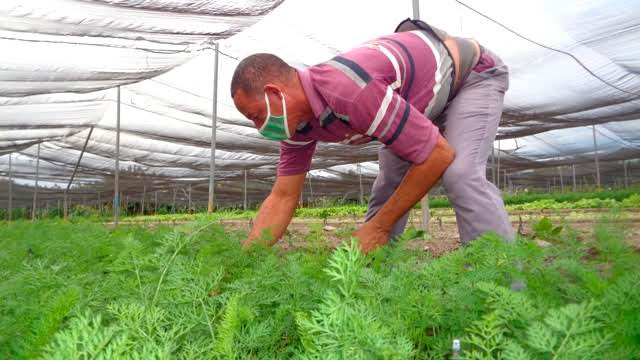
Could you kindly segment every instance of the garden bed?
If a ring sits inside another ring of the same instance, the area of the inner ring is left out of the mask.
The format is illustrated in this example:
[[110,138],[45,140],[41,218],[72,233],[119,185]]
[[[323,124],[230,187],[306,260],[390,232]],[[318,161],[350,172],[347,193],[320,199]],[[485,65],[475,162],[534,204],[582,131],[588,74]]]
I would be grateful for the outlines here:
[[307,235],[290,233],[294,246],[244,251],[239,246],[247,232],[211,222],[197,222],[185,225],[125,226],[113,229],[91,222],[70,223],[53,221],[4,223],[0,231],[2,281],[0,285],[0,358],[42,358],[57,359],[96,358],[263,359],[286,358],[451,358],[453,339],[460,339],[464,358],[499,357],[511,359],[568,358],[634,358],[640,354],[640,253],[624,240],[629,230],[615,225],[615,218],[599,222],[588,237],[567,226],[558,232],[538,230],[535,241],[525,237],[512,246],[493,236],[485,236],[464,247],[435,256],[424,249],[418,233],[408,233],[393,244],[364,258],[351,246],[347,229],[335,229],[338,244],[328,240],[320,222]]

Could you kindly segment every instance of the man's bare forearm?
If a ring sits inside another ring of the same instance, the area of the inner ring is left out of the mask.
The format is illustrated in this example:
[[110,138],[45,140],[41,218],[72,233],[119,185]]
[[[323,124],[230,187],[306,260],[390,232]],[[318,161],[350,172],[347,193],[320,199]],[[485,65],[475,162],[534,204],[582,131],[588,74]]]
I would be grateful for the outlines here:
[[262,241],[264,233],[266,242],[260,244],[265,245],[272,245],[280,239],[284,233],[293,216],[296,207],[298,202],[298,197],[281,197],[271,193],[263,203],[259,210],[253,227],[247,239],[242,245],[246,247],[257,241]]
[[291,220],[298,202],[299,197],[303,187],[306,173],[303,173],[294,175],[277,177],[275,184],[270,194],[259,209],[254,225],[246,241],[243,242],[244,247],[248,247],[257,240],[261,239],[264,233],[266,232],[267,241],[262,245],[271,245],[278,241],[282,236]]
[[420,200],[436,183],[453,160],[454,156],[453,150],[442,136],[440,136],[432,154],[422,163],[412,165],[399,186],[377,214],[370,220],[388,232],[396,222]]

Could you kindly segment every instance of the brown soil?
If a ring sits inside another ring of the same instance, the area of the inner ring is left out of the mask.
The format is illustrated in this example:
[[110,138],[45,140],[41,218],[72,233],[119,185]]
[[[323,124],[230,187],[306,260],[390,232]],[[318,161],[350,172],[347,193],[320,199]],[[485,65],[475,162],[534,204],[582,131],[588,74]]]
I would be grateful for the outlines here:
[[[315,247],[334,248],[347,239],[352,231],[362,223],[361,219],[350,217],[345,218],[332,218],[324,222],[320,219],[295,218],[289,226],[284,238],[276,245],[284,250],[299,249],[310,249]],[[595,224],[611,210],[605,209],[562,209],[556,210],[510,211],[510,219],[515,230],[524,235],[531,234],[531,225],[543,217],[548,217],[553,224],[562,225],[576,232],[579,239],[588,240],[592,239]],[[460,246],[455,216],[451,209],[433,209],[431,213],[428,236],[423,239],[415,239],[411,241],[410,247],[430,252],[434,256],[440,256],[453,250]],[[636,209],[625,209],[617,219],[609,220],[623,225],[627,233],[626,239],[633,248],[640,253],[640,211]],[[220,220],[220,224],[230,229],[248,232],[252,224],[252,220],[242,219],[240,220]],[[410,218],[408,226],[420,227],[420,211],[414,211]],[[146,222],[134,223],[126,222],[130,225],[134,224],[152,226],[163,224],[182,224],[190,221],[176,221],[174,222],[152,223]],[[334,229],[322,230],[327,225]]]
[[[328,219],[326,223],[319,219],[294,219],[288,229],[287,233],[277,245],[285,250],[303,248],[320,245],[312,242],[317,241],[317,236],[313,237],[313,232],[320,233],[324,245],[333,248],[347,239],[350,232],[363,222],[349,218],[341,218],[339,219]],[[511,213],[511,218],[514,229],[525,235],[531,234],[531,225],[545,216],[550,218],[554,224],[562,225],[573,230],[580,239],[589,240],[593,238],[594,227],[602,215],[600,211],[585,212],[579,211],[565,212],[527,212]],[[453,213],[443,213],[432,217],[429,226],[429,235],[424,239],[413,239],[410,247],[430,252],[433,256],[440,256],[453,250],[460,246],[456,222]],[[624,226],[627,231],[627,241],[640,253],[640,214],[629,212],[623,214],[620,219],[613,221]],[[220,223],[226,227],[239,230],[248,231],[251,225],[249,220],[224,220]],[[418,227],[420,223],[418,212],[411,216],[408,226]],[[326,225],[335,228],[328,231],[320,230]],[[570,214],[580,214],[585,216],[578,218],[571,218]]]

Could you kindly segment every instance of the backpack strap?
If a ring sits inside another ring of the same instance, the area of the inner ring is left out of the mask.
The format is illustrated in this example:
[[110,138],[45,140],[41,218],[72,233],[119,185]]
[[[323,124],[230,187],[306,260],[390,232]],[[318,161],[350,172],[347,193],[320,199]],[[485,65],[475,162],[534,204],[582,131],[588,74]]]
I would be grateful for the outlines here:
[[407,18],[396,27],[395,32],[401,32],[417,30],[423,31],[433,36],[441,41],[444,45],[453,63],[453,69],[452,73],[454,81],[449,94],[448,100],[450,101],[457,93],[474,66],[478,63],[481,55],[481,48],[478,43],[474,40],[450,36],[444,31],[434,27],[421,20],[414,20]]

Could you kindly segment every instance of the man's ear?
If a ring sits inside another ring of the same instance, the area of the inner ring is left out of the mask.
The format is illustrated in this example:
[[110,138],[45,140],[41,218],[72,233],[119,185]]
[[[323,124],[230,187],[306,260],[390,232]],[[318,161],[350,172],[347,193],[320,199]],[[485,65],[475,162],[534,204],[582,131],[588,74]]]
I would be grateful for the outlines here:
[[282,96],[282,91],[281,86],[278,85],[273,83],[268,83],[264,85],[263,89],[267,96],[271,97],[273,96],[280,100]]

